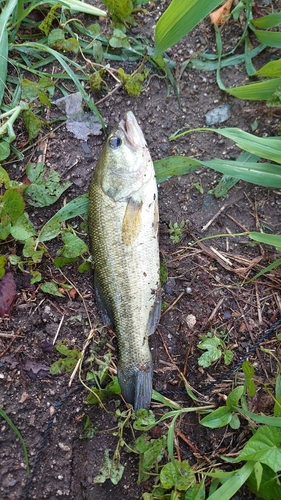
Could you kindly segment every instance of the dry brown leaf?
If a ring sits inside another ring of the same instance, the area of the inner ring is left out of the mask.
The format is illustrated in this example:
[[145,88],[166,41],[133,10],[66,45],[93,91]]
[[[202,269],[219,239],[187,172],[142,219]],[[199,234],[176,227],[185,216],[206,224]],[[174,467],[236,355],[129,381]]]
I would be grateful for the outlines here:
[[225,22],[226,22],[226,18],[230,13],[233,2],[233,0],[227,0],[222,6],[212,13],[210,15],[210,19],[212,24],[215,24],[219,26]]
[[74,300],[76,298],[77,292],[75,288],[72,288],[72,289],[68,291],[68,293],[71,299]]
[[0,281],[0,317],[11,314],[11,310],[16,297],[17,290],[16,289],[16,283],[12,272],[7,272],[4,276]]
[[19,401],[21,403],[23,403],[30,397],[28,393],[27,392],[23,392],[21,397]]

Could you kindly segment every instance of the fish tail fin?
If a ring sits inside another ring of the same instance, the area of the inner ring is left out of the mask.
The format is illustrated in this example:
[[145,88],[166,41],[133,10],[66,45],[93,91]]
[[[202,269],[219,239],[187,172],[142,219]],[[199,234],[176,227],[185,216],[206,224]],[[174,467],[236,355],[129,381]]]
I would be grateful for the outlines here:
[[121,388],[122,394],[125,400],[133,405],[135,411],[142,409],[149,409],[151,401],[152,393],[153,366],[151,362],[150,364],[146,364],[139,367],[131,367],[127,369],[122,367],[118,369],[118,378]]

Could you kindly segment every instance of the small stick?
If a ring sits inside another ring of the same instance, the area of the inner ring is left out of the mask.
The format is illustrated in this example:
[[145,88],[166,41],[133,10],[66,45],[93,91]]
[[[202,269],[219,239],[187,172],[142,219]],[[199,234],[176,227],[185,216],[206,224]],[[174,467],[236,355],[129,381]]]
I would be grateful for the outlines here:
[[[0,332],[0,337],[3,338],[13,338],[15,335],[14,331],[13,333],[8,333]],[[18,335],[16,336],[21,337],[22,337],[23,339],[24,335]]]
[[13,333],[15,332],[9,333],[0,332],[0,337],[8,338],[12,338],[15,334]]
[[184,294],[184,292],[181,292],[177,298],[165,309],[161,315],[161,317],[169,311],[181,298]]
[[53,341],[53,345],[54,345],[56,341],[61,328],[62,324],[64,320],[64,315],[63,315],[60,322],[56,333]]
[[34,314],[41,305],[46,299],[44,297],[35,308],[32,312],[31,310],[29,314],[31,315]]
[[1,354],[0,352],[0,358],[7,352],[12,344],[16,338],[20,336],[20,332],[21,333],[23,329],[20,327],[14,337],[8,345],[4,350]]
[[257,304],[257,309],[258,315],[259,325],[262,325],[263,321],[262,322],[262,317],[260,301],[258,287],[257,283],[255,283],[256,300]]
[[71,375],[68,385],[68,387],[71,387],[73,380],[84,358],[84,355],[86,350],[92,339],[94,334],[97,330],[98,329],[91,329],[82,349],[81,356],[77,362],[75,367]]
[[214,248],[215,247],[210,246],[210,249],[220,258],[230,266],[233,266],[232,262],[221,254],[219,251]]
[[57,311],[60,315],[63,315],[62,309],[61,311],[60,308],[49,299],[48,300],[48,301]]
[[212,320],[216,313],[219,308],[223,302],[224,300],[224,298],[221,298],[215,307],[208,319],[207,322],[208,323]]
[[249,232],[249,230],[242,224],[238,222],[235,218],[230,215],[226,213],[226,216],[234,222],[242,229],[244,230],[242,231]]
[[280,314],[281,312],[281,300],[279,294],[275,293],[274,292],[274,297],[278,307]]
[[178,440],[178,436],[176,435],[178,434],[174,435],[174,441],[177,457],[178,462],[181,462],[182,461],[181,458],[179,445]]
[[[202,456],[198,449],[195,446],[181,431],[177,431],[177,436],[181,438],[189,447],[192,451],[194,453],[199,454],[197,455]],[[207,461],[210,463],[210,460]]]
[[223,205],[219,210],[205,226],[203,226],[201,230],[202,232],[206,230],[222,212],[226,207],[226,205]]
[[254,210],[255,216],[256,227],[257,231],[259,231],[261,226],[259,220],[257,202],[255,198]]

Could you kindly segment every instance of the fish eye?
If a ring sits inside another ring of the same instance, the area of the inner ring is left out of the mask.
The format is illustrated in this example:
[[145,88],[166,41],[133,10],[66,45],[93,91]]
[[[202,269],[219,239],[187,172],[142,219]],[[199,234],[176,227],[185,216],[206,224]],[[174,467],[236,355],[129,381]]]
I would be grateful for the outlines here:
[[122,142],[121,138],[116,136],[112,136],[109,140],[109,146],[113,149],[117,149],[121,146]]

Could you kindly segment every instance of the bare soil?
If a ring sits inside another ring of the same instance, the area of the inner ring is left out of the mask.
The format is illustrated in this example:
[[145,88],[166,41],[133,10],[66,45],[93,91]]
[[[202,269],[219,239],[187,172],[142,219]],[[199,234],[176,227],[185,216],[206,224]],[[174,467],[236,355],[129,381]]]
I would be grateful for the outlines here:
[[[22,448],[8,424],[1,420],[0,495],[2,500],[67,498],[75,500],[141,499],[143,493],[151,488],[151,482],[137,485],[138,457],[122,448],[121,461],[126,468],[122,479],[116,486],[108,481],[101,485],[93,481],[99,470],[106,449],[115,450],[117,439],[111,430],[116,426],[116,400],[106,402],[106,409],[84,403],[87,392],[75,378],[69,390],[69,374],[52,376],[48,372],[50,365],[59,358],[59,352],[45,348],[52,342],[63,317],[58,340],[66,340],[68,347],[81,349],[90,329],[88,314],[93,326],[99,328],[91,346],[100,356],[110,348],[115,362],[117,358],[116,340],[112,332],[101,328],[101,320],[97,311],[92,284],[92,273],[79,274],[76,263],[63,269],[65,275],[79,292],[59,298],[49,296],[32,286],[17,272],[17,298],[10,317],[2,320],[0,339],[0,406],[10,417],[21,433],[27,446],[32,469],[37,467],[26,492],[28,481]],[[189,245],[204,236],[264,230],[280,233],[281,192],[276,189],[266,189],[239,181],[225,198],[216,198],[209,192],[222,176],[208,169],[201,169],[185,176],[170,179],[159,186],[160,230],[160,257],[166,260],[169,278],[163,288],[163,300],[171,306],[162,316],[158,329],[150,340],[154,361],[154,388],[186,406],[195,404],[180,392],[184,389],[179,379],[179,371],[183,373],[192,387],[199,391],[228,371],[222,360],[205,370],[198,366],[200,336],[216,329],[227,332],[226,343],[234,354],[233,366],[242,358],[261,335],[281,314],[280,287],[280,271],[261,277],[253,283],[242,284],[280,255],[274,248],[251,244],[246,236],[208,240],[194,246]],[[264,103],[238,100],[218,90],[215,73],[187,68],[179,80],[180,104],[164,78],[154,73],[138,98],[132,98],[121,88],[101,101],[98,108],[110,130],[127,109],[134,112],[144,132],[154,160],[173,155],[185,155],[200,159],[222,158],[235,159],[240,153],[232,142],[211,133],[194,133],[174,142],[169,142],[169,135],[184,126],[205,127],[205,115],[209,110],[224,104],[230,104],[231,116],[222,126],[238,127],[249,132],[254,121],[258,123],[257,135],[277,136],[280,119],[279,109],[268,109]],[[70,179],[73,184],[65,196],[66,202],[87,191],[93,170],[105,140],[104,136],[91,136],[88,142],[90,152],[62,126],[43,138],[47,142],[46,163],[60,172],[63,181]],[[217,455],[237,452],[250,434],[246,421],[239,430],[208,430],[200,425],[198,415],[183,417],[177,430],[187,439],[178,438],[178,457],[189,459],[192,464],[214,461]],[[198,51],[215,52],[214,32],[207,19],[168,53],[177,64],[177,75],[183,62]],[[152,41],[154,24],[169,2],[159,2],[148,7],[149,15],[137,14],[133,35],[144,34]],[[249,357],[255,367],[257,379],[264,382],[274,379],[277,367],[272,357],[259,350]],[[239,374],[204,393],[203,401],[219,404],[241,378]],[[223,68],[222,77],[227,87],[248,82],[243,66]],[[28,209],[32,220],[39,228],[63,205],[60,199],[55,205],[47,209]],[[272,414],[273,401],[261,389],[252,402],[252,410]],[[243,25],[230,23],[223,28],[226,48],[234,47]],[[99,431],[92,440],[80,439],[83,417],[87,413]],[[169,221],[185,223],[180,243],[173,243],[168,231]],[[10,176],[23,175],[32,154],[28,151],[23,162],[9,165]],[[47,261],[39,267],[46,280],[64,278]],[[262,53],[257,64],[261,66],[279,53],[275,49]],[[265,344],[280,358],[280,345],[274,335]],[[125,431],[125,439],[129,444],[135,438],[129,426]],[[53,257],[62,243],[55,242],[48,246]],[[245,490],[239,493],[236,498],[255,498]],[[42,142],[32,149],[33,159],[40,153]],[[162,408],[153,402],[152,409],[160,416]],[[276,11],[281,9],[281,1],[271,1]],[[1,248],[5,254],[12,250],[11,244]],[[58,109],[51,108],[51,118],[58,116]],[[190,325],[190,315],[194,316],[195,324]],[[196,182],[202,186],[202,194],[196,187]],[[85,17],[85,23],[90,24],[92,19]],[[83,366],[82,377],[89,367]],[[166,432],[163,427],[153,432]],[[130,64],[131,72],[137,65]],[[126,409],[122,400],[120,409]]]

